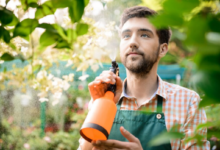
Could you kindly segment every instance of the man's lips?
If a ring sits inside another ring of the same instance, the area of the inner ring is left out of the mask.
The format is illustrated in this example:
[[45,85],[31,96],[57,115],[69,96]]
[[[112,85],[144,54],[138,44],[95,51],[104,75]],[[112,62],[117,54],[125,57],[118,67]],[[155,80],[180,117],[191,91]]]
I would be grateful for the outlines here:
[[142,55],[140,53],[130,52],[132,53],[128,53],[128,55]]

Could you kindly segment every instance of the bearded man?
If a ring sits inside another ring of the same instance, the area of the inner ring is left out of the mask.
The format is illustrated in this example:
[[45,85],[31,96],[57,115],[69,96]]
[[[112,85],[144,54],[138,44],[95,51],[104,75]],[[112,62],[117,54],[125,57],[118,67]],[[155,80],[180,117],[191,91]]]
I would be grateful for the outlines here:
[[[120,44],[120,56],[122,62],[126,68],[127,77],[123,84],[118,76],[109,71],[105,71],[98,77],[94,81],[89,84],[89,88],[92,99],[91,102],[90,107],[92,107],[92,102],[98,98],[103,97],[105,92],[106,86],[103,82],[112,84],[116,84],[117,89],[114,99],[118,109],[108,140],[104,141],[93,141],[90,143],[81,138],[80,143],[80,149],[84,150],[95,149],[112,149],[117,150],[122,149],[143,150],[180,150],[187,150],[191,149],[196,150],[209,150],[209,142],[205,139],[203,139],[203,144],[200,148],[195,141],[185,142],[186,138],[193,135],[195,129],[198,124],[206,122],[206,115],[204,109],[198,109],[198,106],[200,99],[199,95],[193,91],[180,86],[163,81],[157,74],[157,70],[160,59],[165,56],[168,50],[168,45],[171,34],[170,29],[157,29],[151,24],[147,18],[156,14],[156,12],[146,7],[137,6],[126,9],[122,15],[119,34],[121,39]],[[177,131],[184,133],[185,137],[183,139],[171,140],[170,143],[152,147],[149,146],[148,142],[163,131],[170,131],[172,127],[177,124],[181,125],[180,126]],[[151,113],[135,115],[137,111],[142,110],[143,109],[151,110]],[[206,135],[208,129],[203,129],[199,131],[199,135]]]

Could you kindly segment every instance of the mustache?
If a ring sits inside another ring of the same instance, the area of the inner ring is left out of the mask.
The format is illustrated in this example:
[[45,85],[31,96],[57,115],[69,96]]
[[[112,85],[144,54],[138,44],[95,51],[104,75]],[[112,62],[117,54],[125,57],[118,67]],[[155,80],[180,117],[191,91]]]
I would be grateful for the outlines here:
[[140,50],[137,48],[132,48],[131,50],[130,48],[126,54],[127,57],[130,53],[136,53],[140,55],[144,55],[144,53]]

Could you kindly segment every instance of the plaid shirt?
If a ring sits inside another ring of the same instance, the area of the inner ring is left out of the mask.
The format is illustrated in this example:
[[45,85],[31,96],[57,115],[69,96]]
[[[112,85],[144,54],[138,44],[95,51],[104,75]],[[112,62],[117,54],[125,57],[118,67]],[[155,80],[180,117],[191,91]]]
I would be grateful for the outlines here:
[[[168,131],[176,124],[182,125],[178,128],[179,132],[183,132],[186,137],[192,136],[198,124],[205,123],[206,121],[206,115],[203,109],[197,110],[200,99],[199,95],[195,92],[191,90],[185,88],[178,85],[173,84],[163,81],[158,75],[158,88],[155,94],[151,98],[147,100],[140,106],[137,105],[137,101],[135,97],[130,97],[125,93],[126,83],[121,96],[123,99],[120,110],[140,110],[145,109],[152,112],[156,112],[157,104],[157,95],[163,96],[163,112],[165,116],[166,126]],[[184,150],[188,149],[193,150],[209,150],[210,148],[209,142],[205,138],[202,147],[196,146],[196,141],[192,141],[185,144],[183,139],[179,140],[172,140],[171,142],[172,150],[180,150],[178,149]],[[207,135],[207,129],[199,130],[199,134],[203,135]],[[127,81],[125,80],[124,84]]]
[[[169,132],[173,125],[179,124],[182,126],[178,128],[179,132],[183,132],[185,135],[185,137],[193,136],[194,131],[198,124],[205,123],[206,121],[206,115],[203,109],[197,110],[200,99],[199,95],[195,92],[191,90],[185,88],[178,85],[173,84],[163,81],[158,75],[158,88],[154,95],[149,99],[144,102],[141,106],[138,106],[136,98],[128,96],[125,92],[126,84],[125,85],[121,97],[123,99],[120,110],[140,110],[144,109],[152,112],[156,112],[157,104],[157,95],[163,96],[163,112],[165,116],[166,127]],[[179,140],[172,140],[171,142],[172,150],[210,150],[210,143],[205,138],[202,146],[200,147],[196,145],[196,141],[192,141],[185,144],[183,139]],[[207,135],[207,129],[198,130],[200,135]],[[79,141],[81,145],[84,141],[82,136]],[[92,99],[89,104],[89,110],[92,106]],[[125,80],[124,84],[127,81]]]

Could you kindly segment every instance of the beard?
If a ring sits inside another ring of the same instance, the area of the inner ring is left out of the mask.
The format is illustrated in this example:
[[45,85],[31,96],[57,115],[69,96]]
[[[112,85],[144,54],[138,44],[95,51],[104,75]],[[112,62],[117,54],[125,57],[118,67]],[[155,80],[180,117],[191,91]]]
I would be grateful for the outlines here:
[[154,54],[150,56],[145,56],[145,54],[141,52],[137,49],[133,49],[132,51],[136,52],[141,56],[137,56],[142,58],[133,57],[129,58],[128,57],[130,56],[126,56],[125,60],[123,61],[122,62],[128,70],[134,74],[138,75],[139,76],[146,76],[151,70],[154,64],[157,62],[159,54],[159,46],[157,50]]

